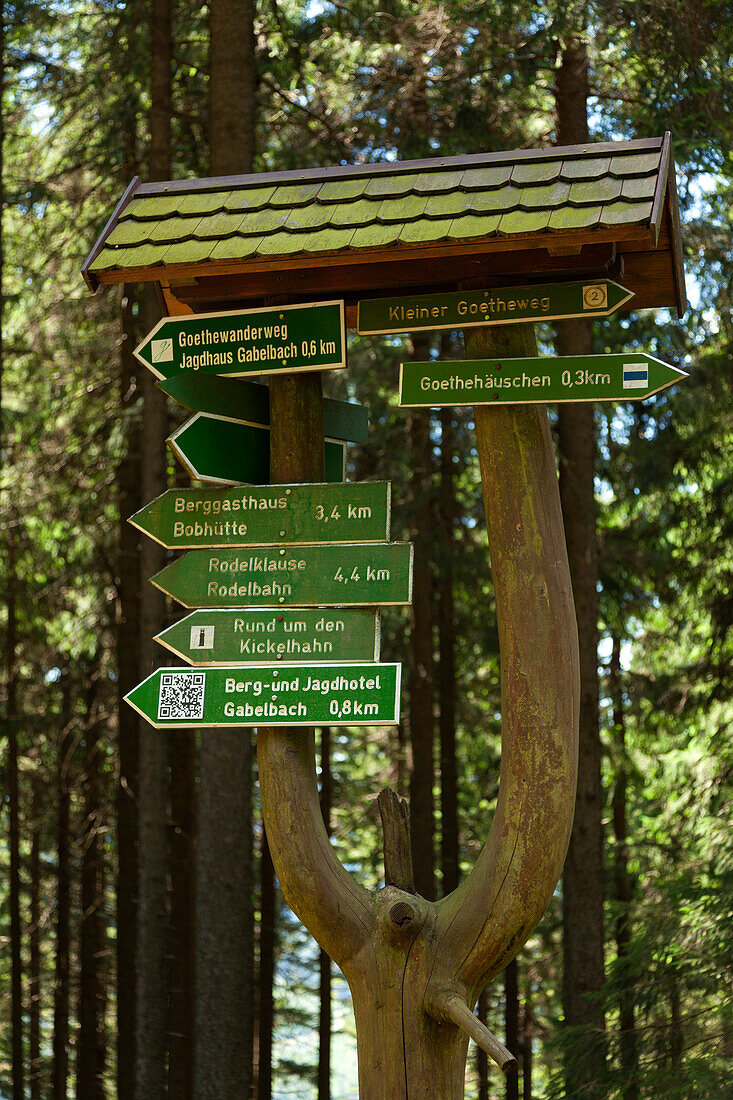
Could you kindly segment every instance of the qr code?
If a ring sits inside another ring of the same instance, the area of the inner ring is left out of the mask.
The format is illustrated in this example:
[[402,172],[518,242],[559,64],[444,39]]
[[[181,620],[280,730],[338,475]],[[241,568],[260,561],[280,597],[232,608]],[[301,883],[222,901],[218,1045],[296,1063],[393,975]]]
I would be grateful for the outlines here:
[[158,709],[158,719],[194,721],[202,720],[204,712],[205,674],[200,672],[161,673]]

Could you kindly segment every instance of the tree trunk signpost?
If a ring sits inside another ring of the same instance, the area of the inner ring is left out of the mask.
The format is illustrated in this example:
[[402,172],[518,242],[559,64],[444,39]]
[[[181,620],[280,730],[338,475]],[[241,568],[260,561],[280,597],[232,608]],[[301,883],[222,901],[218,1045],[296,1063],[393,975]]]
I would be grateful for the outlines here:
[[[354,998],[361,1100],[461,1100],[469,1037],[508,1072],[517,1060],[473,1014],[478,995],[518,952],[541,917],[561,873],[574,812],[579,696],[577,633],[552,442],[544,401],[637,399],[671,384],[683,373],[641,353],[580,363],[536,357],[533,322],[568,316],[602,317],[628,304],[684,306],[673,170],[668,138],[583,147],[152,185],[133,182],[83,268],[89,285],[138,278],[157,281],[169,317],[146,337],[137,353],[170,393],[207,418],[206,468],[198,476],[231,488],[171,489],[132,517],[136,526],[168,548],[188,551],[152,578],[156,586],[193,611],[157,637],[187,665],[158,669],[126,698],[154,727],[256,726],[262,807],[273,862],[289,904],[345,975]],[[437,903],[420,897],[414,889],[407,804],[389,790],[378,797],[384,832],[385,885],[371,894],[338,861],[325,828],[316,783],[313,726],[398,723],[401,691],[400,665],[379,663],[379,607],[412,601],[412,549],[389,541],[390,486],[327,482],[325,439],[363,439],[363,412],[322,398],[322,371],[346,366],[344,318],[362,332],[398,332],[465,327],[467,362],[404,364],[399,389],[403,406],[473,404],[501,650],[502,754],[498,801],[491,831],[470,875]],[[265,485],[245,485],[238,448],[253,446],[230,426],[252,425],[270,436]],[[267,389],[250,378],[268,372]],[[152,232],[141,244],[145,218]]]

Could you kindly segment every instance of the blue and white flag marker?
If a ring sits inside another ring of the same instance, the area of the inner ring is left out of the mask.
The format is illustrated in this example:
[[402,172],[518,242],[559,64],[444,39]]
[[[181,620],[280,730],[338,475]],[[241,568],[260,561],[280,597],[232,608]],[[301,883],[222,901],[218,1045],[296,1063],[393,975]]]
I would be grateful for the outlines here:
[[644,362],[636,362],[634,363],[624,363],[623,368],[623,386],[624,390],[631,389],[647,389],[649,384],[648,377],[648,365]]

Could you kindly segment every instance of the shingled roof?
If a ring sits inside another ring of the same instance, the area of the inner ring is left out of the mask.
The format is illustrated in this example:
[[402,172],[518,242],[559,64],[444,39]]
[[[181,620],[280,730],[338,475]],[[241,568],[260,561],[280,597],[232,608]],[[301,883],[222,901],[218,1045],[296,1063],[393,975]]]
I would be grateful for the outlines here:
[[[525,250],[544,254],[535,265],[537,275],[579,269],[620,275],[620,255],[633,257],[641,289],[649,277],[639,256],[659,253],[652,275],[655,299],[634,304],[675,305],[684,312],[685,298],[671,141],[665,138],[333,168],[145,184],[133,180],[85,263],[82,273],[91,289],[102,283],[142,280],[186,283],[212,276],[249,275],[238,281],[239,295],[253,297],[293,290],[296,272],[308,271],[311,287],[314,268],[341,268],[383,261],[404,267],[394,285],[407,286],[412,279],[426,286],[425,272],[416,279],[414,259],[433,259],[434,283],[507,271],[507,254]],[[383,289],[392,279],[387,271],[376,268],[356,280],[361,288]],[[294,273],[285,282],[266,275],[275,270]],[[327,277],[317,291],[330,292]]]

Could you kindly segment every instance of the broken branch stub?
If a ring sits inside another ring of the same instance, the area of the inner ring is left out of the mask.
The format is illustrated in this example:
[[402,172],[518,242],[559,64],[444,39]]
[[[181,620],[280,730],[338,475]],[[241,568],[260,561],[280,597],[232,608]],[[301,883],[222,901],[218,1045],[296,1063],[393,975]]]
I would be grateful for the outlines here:
[[[323,827],[316,784],[312,732],[260,730],[258,745],[263,810],[273,861],[289,904],[344,973],[353,993],[357,1030],[361,1100],[461,1100],[464,1094],[465,1060],[469,1033],[504,1068],[512,1068],[512,1055],[486,1031],[473,1025],[472,1007],[483,986],[515,956],[541,916],[559,877],[568,843],[574,807],[579,683],[576,627],[552,445],[545,407],[520,405],[476,409],[476,426],[500,639],[502,672],[502,762],[497,808],[487,842],[466,882],[436,904],[408,892],[410,876],[402,854],[406,824],[390,808],[385,833],[389,877],[396,882],[370,895],[339,863]],[[536,354],[532,326],[475,329],[467,339],[469,357]],[[313,463],[303,453],[301,469],[290,437],[289,460],[279,475],[290,482],[305,478]],[[312,416],[311,403],[321,398],[311,389],[290,393],[300,416]],[[274,425],[279,414],[276,389],[270,416]]]

